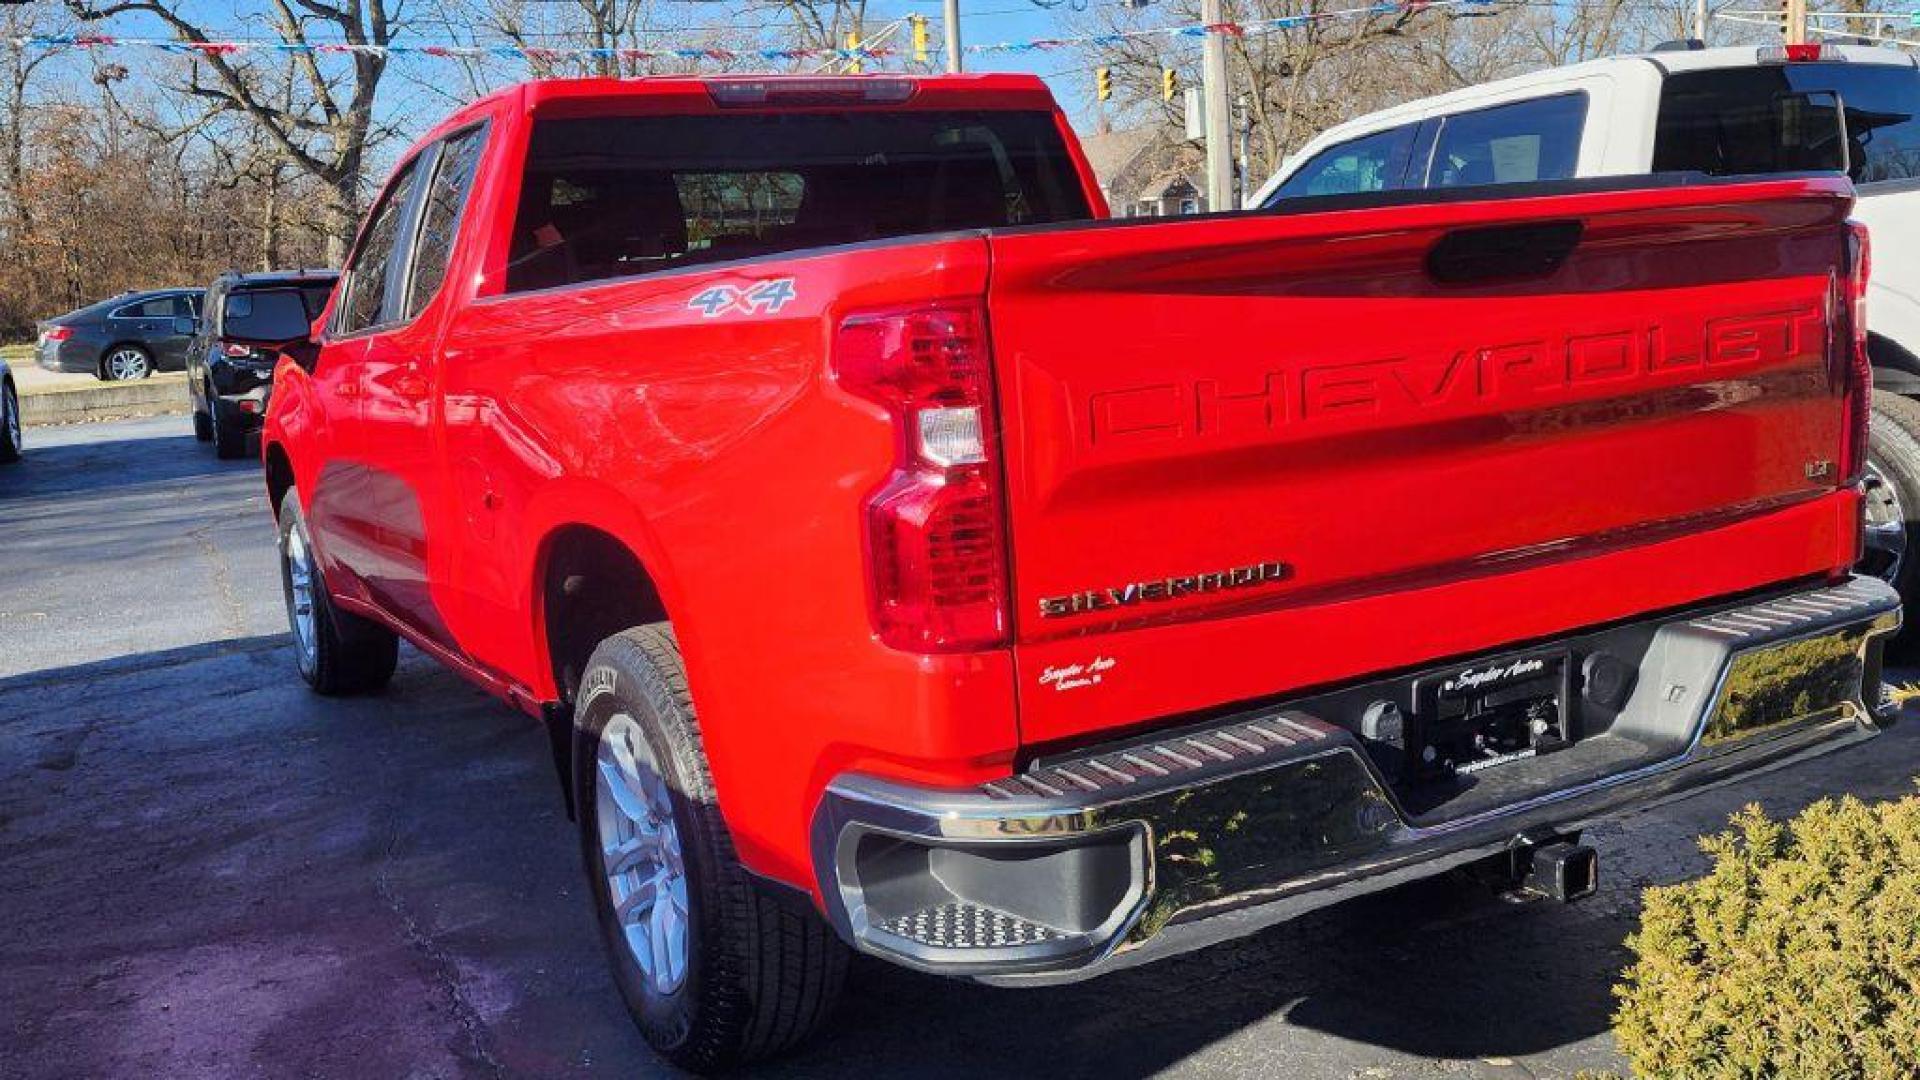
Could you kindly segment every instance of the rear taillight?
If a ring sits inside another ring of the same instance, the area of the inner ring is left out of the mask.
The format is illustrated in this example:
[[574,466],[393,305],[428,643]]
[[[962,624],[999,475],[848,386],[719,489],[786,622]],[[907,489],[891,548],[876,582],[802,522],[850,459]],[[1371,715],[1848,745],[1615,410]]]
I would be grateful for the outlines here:
[[252,347],[247,345],[234,343],[225,343],[222,348],[223,355],[232,358],[247,358],[255,355]]
[[1871,246],[1867,226],[1851,220],[1848,224],[1848,266],[1843,295],[1847,326],[1844,393],[1847,406],[1847,428],[1842,460],[1842,475],[1847,483],[1858,482],[1864,470],[1869,436],[1870,402],[1872,376],[1867,321],[1867,292],[1871,269]]
[[42,336],[45,341],[58,342],[66,340],[72,336],[73,328],[66,326],[54,326],[47,329]]
[[983,309],[977,301],[954,301],[850,315],[839,324],[834,347],[834,377],[842,388],[884,406],[896,431],[894,472],[864,503],[872,615],[880,639],[891,647],[920,652],[952,652],[1000,646],[1007,642],[1008,565],[992,407],[991,364]]

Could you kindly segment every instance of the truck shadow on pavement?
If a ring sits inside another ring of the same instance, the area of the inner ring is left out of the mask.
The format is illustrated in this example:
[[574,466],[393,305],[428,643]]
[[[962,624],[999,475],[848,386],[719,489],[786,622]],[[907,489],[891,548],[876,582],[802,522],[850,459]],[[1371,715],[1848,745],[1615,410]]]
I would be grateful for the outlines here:
[[1040,1075],[1146,1076],[1196,1060],[1216,1062],[1198,1074],[1341,1076],[1406,1059],[1494,1060],[1538,1055],[1590,1039],[1608,1030],[1611,979],[1625,956],[1620,944],[1629,920],[1568,919],[1572,912],[1533,904],[1517,908],[1470,883],[1440,879],[1413,884],[1318,912],[1246,939],[1073,986],[1036,990],[1005,990],[937,982],[873,962],[862,963],[836,1026],[793,1067],[796,1073],[825,1075],[855,1059],[878,1073],[909,1070],[921,1076]]
[[[604,965],[577,852],[539,728],[410,650],[385,694],[320,700],[299,683],[284,635],[274,633],[0,678],[0,922],[15,931],[0,940],[0,1014],[12,1018],[0,1046],[0,1074],[31,1076],[168,1074],[602,1076],[670,1076],[631,1027]],[[1698,872],[1692,839],[1753,798],[1787,811],[1833,788],[1887,796],[1909,791],[1918,734],[1902,727],[1886,740],[1590,834],[1603,853],[1602,894],[1573,907],[1506,903],[1469,884],[1437,879],[1354,900],[1239,941],[1069,987],[1010,991],[927,977],[860,959],[837,1019],[816,1041],[760,1073],[785,1076],[1254,1075],[1305,1077],[1430,1073],[1441,1058],[1450,1074],[1558,1076],[1617,1065],[1604,1034],[1640,885]]]

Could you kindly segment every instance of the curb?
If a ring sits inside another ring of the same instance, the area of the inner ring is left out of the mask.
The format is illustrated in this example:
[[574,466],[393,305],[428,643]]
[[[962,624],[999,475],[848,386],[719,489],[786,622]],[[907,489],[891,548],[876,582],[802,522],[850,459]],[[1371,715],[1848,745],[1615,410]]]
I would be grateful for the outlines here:
[[134,383],[112,383],[76,388],[40,389],[19,394],[21,421],[26,427],[156,415],[185,415],[192,407],[183,377],[170,378],[155,376]]

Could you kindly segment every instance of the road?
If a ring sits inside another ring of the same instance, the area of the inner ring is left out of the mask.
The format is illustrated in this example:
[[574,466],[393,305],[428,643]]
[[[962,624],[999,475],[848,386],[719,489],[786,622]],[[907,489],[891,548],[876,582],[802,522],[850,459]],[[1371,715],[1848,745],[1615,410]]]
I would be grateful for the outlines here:
[[[255,465],[217,463],[179,417],[32,431],[26,462],[0,471],[0,942],[0,1076],[585,1077],[666,1075],[630,1026],[606,973],[544,740],[532,725],[409,651],[389,693],[343,703],[310,698],[295,675],[281,612],[272,533]],[[1066,989],[999,991],[862,963],[833,1030],[767,1075],[806,1076],[1558,1077],[1619,1064],[1605,1029],[1641,886],[1681,879],[1704,868],[1694,841],[1747,801],[1787,813],[1830,791],[1887,799],[1910,791],[1920,754],[1920,723],[1909,723],[1879,741],[1596,830],[1605,884],[1596,898],[1568,907],[1508,904],[1453,882],[1424,883],[1328,910],[1243,941]]]

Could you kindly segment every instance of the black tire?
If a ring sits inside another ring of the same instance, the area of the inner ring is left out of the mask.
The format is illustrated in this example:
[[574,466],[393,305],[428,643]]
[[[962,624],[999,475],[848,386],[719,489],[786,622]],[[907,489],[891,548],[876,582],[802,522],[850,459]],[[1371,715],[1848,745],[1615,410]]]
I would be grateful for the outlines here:
[[[1892,574],[1886,573],[1886,557],[1870,549],[1860,568],[1888,579],[1911,610],[1920,600],[1920,402],[1892,394],[1876,394],[1872,401],[1868,458],[1873,471],[1898,501],[1899,514],[1904,520],[1905,550]],[[1911,619],[1893,644],[1901,654],[1911,654],[1920,636],[1913,628],[1917,620]],[[1874,498],[1870,476],[1869,498]]]
[[[110,347],[102,353],[96,373],[97,377],[103,381],[135,381],[151,377],[155,370],[155,362],[151,351],[142,346],[123,342]],[[142,363],[138,374],[120,378],[113,375],[110,366],[111,361],[115,354],[123,352],[137,354]]]
[[[836,1002],[845,977],[849,952],[809,902],[758,882],[740,865],[728,830],[719,812],[676,639],[665,623],[629,629],[602,642],[589,661],[575,713],[574,779],[584,858],[596,911],[617,983],[638,1027],[656,1052],[682,1068],[706,1073],[759,1060],[796,1046],[824,1022]],[[600,838],[597,750],[610,718],[622,714],[635,720],[664,776],[688,888],[686,975],[670,993],[657,992],[638,963],[616,916]]]
[[19,460],[23,450],[23,437],[17,392],[12,382],[8,380],[0,383],[0,463],[11,463]]
[[217,401],[209,394],[207,415],[210,440],[213,444],[216,458],[222,460],[236,460],[246,456],[248,440],[246,430],[237,430],[230,424],[220,424]]
[[213,429],[211,417],[208,412],[197,409],[192,413],[192,423],[194,435],[198,442],[210,442],[213,438]]
[[318,570],[309,557],[308,566],[311,609],[311,642],[302,632],[295,606],[295,570],[289,554],[297,539],[300,550],[311,553],[311,543],[296,491],[290,487],[282,498],[279,516],[279,548],[281,576],[300,674],[313,690],[325,696],[340,696],[377,690],[390,680],[397,666],[398,640],[396,633],[371,621],[335,608]]

